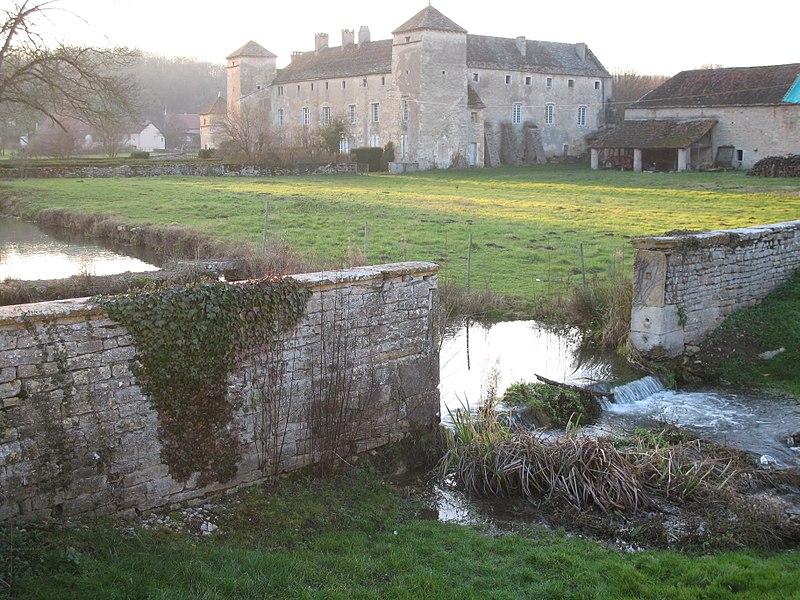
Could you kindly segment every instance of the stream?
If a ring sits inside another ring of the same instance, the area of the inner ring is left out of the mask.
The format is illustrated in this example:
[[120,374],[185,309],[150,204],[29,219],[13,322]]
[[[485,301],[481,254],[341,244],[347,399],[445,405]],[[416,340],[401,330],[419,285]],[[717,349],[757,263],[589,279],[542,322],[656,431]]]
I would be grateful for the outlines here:
[[154,271],[160,268],[151,263],[154,258],[145,254],[133,255],[135,248],[110,248],[81,237],[54,231],[44,231],[35,224],[13,219],[0,218],[0,281],[8,279],[30,280],[64,278],[76,275],[111,275],[129,271],[134,272]]
[[604,385],[614,391],[614,401],[605,401],[599,421],[582,429],[589,434],[612,434],[639,428],[670,424],[692,431],[704,438],[744,450],[779,466],[800,466],[800,448],[791,448],[788,437],[800,429],[800,403],[792,399],[761,393],[738,393],[714,389],[666,390],[658,379],[635,370],[618,354],[606,351],[587,351],[581,347],[579,334],[576,330],[551,331],[532,321],[511,321],[487,325],[472,323],[448,332],[444,337],[441,350],[440,386],[442,423],[451,424],[450,413],[462,407],[476,408],[479,402],[493,386],[500,397],[510,384],[520,381],[535,382],[538,374],[554,380],[581,386]]

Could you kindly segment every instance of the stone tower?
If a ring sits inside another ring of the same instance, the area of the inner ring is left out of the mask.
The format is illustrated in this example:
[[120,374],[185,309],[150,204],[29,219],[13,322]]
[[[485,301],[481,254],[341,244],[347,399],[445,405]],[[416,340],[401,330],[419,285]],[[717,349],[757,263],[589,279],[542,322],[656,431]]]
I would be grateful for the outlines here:
[[420,169],[449,168],[463,159],[467,151],[466,126],[469,115],[467,108],[467,32],[432,6],[428,6],[393,32],[392,70],[396,79],[398,112],[401,116],[400,134],[397,139],[408,141],[407,161],[418,163]]
[[238,113],[240,108],[241,98],[265,88],[271,84],[277,73],[277,56],[257,43],[250,41],[227,57],[227,104],[229,114]]

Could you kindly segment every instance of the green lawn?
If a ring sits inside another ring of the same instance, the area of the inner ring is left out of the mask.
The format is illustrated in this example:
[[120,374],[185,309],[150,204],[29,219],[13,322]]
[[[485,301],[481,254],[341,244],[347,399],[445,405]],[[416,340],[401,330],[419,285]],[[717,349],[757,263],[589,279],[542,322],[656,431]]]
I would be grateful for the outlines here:
[[795,597],[800,558],[796,551],[706,553],[699,555],[650,550],[628,553],[605,544],[537,526],[517,528],[515,533],[417,519],[412,503],[402,500],[371,471],[355,471],[330,480],[289,480],[274,492],[254,488],[226,506],[216,505],[214,518],[220,529],[212,536],[204,537],[135,528],[124,534],[125,524],[91,523],[61,531],[33,529],[0,537],[0,546],[14,549],[14,562],[10,596],[21,599],[248,599],[277,598],[374,599],[381,598],[425,600],[444,599],[673,599],[749,598],[761,600]]
[[761,179],[746,177],[743,172],[664,174],[636,174],[593,170],[581,165],[544,165],[533,167],[440,171],[400,175],[377,174],[366,176],[338,175],[259,178],[176,178],[21,180],[0,183],[0,201],[18,214],[30,217],[43,208],[58,207],[92,213],[109,213],[135,223],[191,227],[222,240],[261,244],[265,209],[268,205],[268,235],[286,239],[294,249],[329,265],[344,264],[349,252],[363,250],[365,224],[368,231],[368,263],[408,260],[439,261],[443,279],[463,286],[466,272],[467,240],[473,234],[472,287],[487,287],[498,293],[532,299],[560,288],[564,282],[576,280],[581,270],[580,248],[583,244],[587,273],[606,274],[611,267],[631,272],[633,252],[628,238],[679,229],[719,229],[800,219],[800,179]]

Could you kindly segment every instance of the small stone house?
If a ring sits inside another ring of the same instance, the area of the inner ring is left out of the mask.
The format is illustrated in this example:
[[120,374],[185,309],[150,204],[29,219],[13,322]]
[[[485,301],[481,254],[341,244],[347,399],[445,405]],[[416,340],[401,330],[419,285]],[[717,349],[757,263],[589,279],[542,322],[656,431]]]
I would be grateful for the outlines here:
[[224,124],[227,112],[227,105],[225,99],[219,96],[209,103],[200,113],[199,133],[200,135],[200,145],[201,149],[211,149],[218,148],[220,143],[224,140]]
[[[586,45],[473,35],[429,5],[393,31],[391,39],[372,41],[368,27],[341,30],[341,46],[331,47],[328,33],[316,33],[314,51],[293,53],[290,64],[281,70],[276,67],[277,56],[252,41],[227,57],[227,114],[234,114],[248,104],[263,110],[274,143],[291,147],[308,144],[337,118],[347,125],[339,146],[342,153],[356,147],[394,145],[395,161],[391,166],[394,171],[471,166],[544,162],[549,157],[580,156],[588,151],[587,138],[606,128],[611,100],[611,76]],[[220,141],[212,136],[213,112],[203,112],[201,130],[203,147],[213,147]]]
[[644,169],[685,171],[715,165],[748,169],[761,158],[800,152],[800,63],[772,66],[695,70],[681,72],[627,108],[624,121],[614,130],[603,135],[591,146],[592,168],[630,166],[637,172]]

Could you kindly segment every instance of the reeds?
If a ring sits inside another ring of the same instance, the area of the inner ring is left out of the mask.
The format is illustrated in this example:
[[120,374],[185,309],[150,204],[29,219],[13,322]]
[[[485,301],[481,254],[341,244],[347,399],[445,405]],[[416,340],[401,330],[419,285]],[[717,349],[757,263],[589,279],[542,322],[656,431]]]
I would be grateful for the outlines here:
[[488,402],[472,414],[467,408],[451,414],[454,430],[448,437],[448,448],[440,464],[441,475],[454,481],[468,492],[486,496],[520,495],[531,500],[562,501],[577,509],[596,507],[605,513],[630,512],[651,508],[655,497],[681,502],[695,496],[703,499],[715,497],[737,474],[731,458],[704,457],[701,441],[683,442],[667,447],[650,448],[635,445],[621,449],[616,447],[613,440],[570,434],[552,437],[543,432],[511,426],[496,410],[493,402]]

